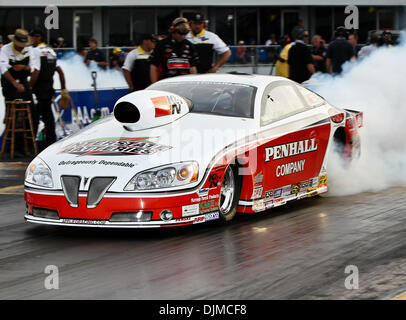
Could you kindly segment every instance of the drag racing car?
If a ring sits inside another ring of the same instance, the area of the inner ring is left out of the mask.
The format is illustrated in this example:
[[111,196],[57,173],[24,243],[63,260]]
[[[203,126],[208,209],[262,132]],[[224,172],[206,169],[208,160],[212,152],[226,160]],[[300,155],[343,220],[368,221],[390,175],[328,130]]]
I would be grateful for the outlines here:
[[93,123],[75,134],[61,140],[41,152],[27,167],[25,179],[26,221],[41,224],[75,226],[137,228],[182,226],[212,221],[228,222],[238,213],[252,213],[264,211],[291,201],[311,197],[327,191],[327,174],[326,167],[328,151],[336,146],[343,157],[350,159],[360,153],[360,144],[358,131],[362,124],[362,113],[332,106],[317,94],[286,78],[256,75],[211,74],[207,75],[189,75],[162,80],[141,91],[131,93],[117,100],[112,114]]

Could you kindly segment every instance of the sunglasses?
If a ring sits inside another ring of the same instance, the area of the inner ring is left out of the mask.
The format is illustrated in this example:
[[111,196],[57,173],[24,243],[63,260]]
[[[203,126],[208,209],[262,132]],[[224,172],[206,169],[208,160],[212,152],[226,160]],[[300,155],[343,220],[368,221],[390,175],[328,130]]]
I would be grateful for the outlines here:
[[182,32],[176,31],[176,33],[178,33],[180,35],[186,35],[189,33],[187,32]]
[[307,34],[303,34],[303,37],[309,37],[309,35]]

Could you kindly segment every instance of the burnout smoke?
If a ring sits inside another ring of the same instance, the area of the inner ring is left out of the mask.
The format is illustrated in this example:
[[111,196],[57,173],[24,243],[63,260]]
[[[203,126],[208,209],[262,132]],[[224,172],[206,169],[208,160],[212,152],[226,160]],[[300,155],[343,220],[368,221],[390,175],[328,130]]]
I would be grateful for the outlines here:
[[406,64],[406,40],[404,33],[400,46],[391,47],[381,47],[370,56],[355,64],[347,63],[341,76],[334,77],[324,74],[317,74],[310,80],[312,88],[335,106],[362,111],[364,115],[364,127],[360,129],[361,143],[361,157],[345,167],[339,156],[333,151],[330,155],[328,170],[329,176],[329,194],[334,196],[381,190],[393,186],[406,186],[406,150],[405,127],[406,111],[405,88]]

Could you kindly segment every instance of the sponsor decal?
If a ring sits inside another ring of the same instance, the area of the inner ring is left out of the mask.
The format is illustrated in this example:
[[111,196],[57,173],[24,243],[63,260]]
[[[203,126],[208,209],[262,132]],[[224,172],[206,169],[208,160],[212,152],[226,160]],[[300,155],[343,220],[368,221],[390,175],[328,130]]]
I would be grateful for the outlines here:
[[174,96],[160,96],[162,97],[157,97],[151,98],[151,100],[155,108],[155,117],[159,117],[171,115],[177,113],[175,114],[180,114],[181,112],[182,101],[178,98]]
[[318,194],[317,187],[313,187],[313,188],[308,189],[308,193],[307,196],[310,197],[316,196]]
[[199,216],[194,218],[193,221],[194,225],[196,223],[200,223],[205,222],[205,216],[203,215],[204,216]]
[[[133,155],[148,155],[167,150],[173,147],[158,144],[153,141],[159,138],[106,138],[104,139],[97,139],[80,142],[69,145],[59,152],[58,154],[66,153],[80,156],[89,155],[93,155],[97,156],[104,155],[112,156]],[[103,161],[100,164],[108,165],[114,162]],[[119,162],[115,162],[115,165],[119,165]]]
[[302,140],[276,146],[270,147],[265,148],[265,153],[266,157],[265,162],[269,162],[271,160],[275,160],[306,153],[316,151],[318,146],[314,137],[310,139]]
[[175,222],[187,222],[191,221],[192,218],[188,217],[179,217],[181,218],[177,218],[176,217]]
[[206,223],[208,221],[219,219],[219,212],[217,211],[215,212],[213,212],[205,214],[205,219]]
[[200,189],[197,193],[198,196],[200,197],[204,197],[208,196],[209,190],[209,188],[203,188],[205,189]]
[[306,191],[308,189],[309,185],[309,180],[307,180],[300,183],[300,191]]
[[279,177],[296,173],[300,172],[304,170],[305,161],[307,161],[305,159],[285,164],[277,166],[276,172],[276,176]]
[[117,166],[131,168],[137,165],[135,163],[123,162],[111,161],[99,160],[101,161],[93,160],[88,160],[90,161],[82,160],[69,160],[67,161],[61,161],[57,164],[60,166],[69,165],[75,166],[76,165],[103,165],[108,166],[112,165],[113,166]]
[[284,197],[290,195],[291,193],[292,188],[290,184],[289,186],[286,186],[282,188],[282,197]]
[[298,201],[299,199],[303,199],[307,197],[307,192],[305,191],[300,191],[297,195],[297,197]]
[[195,215],[199,214],[199,204],[194,204],[190,205],[182,206],[182,217],[186,217]]
[[274,198],[278,198],[281,197],[282,193],[282,189],[278,189],[274,191]]
[[269,209],[273,207],[274,207],[273,200],[267,200],[269,201],[265,201],[265,209]]
[[275,199],[273,202],[274,207],[275,207],[286,204],[286,200],[282,199],[284,198],[278,198],[280,199]]
[[254,178],[254,185],[258,185],[262,184],[263,179],[263,175],[262,172],[258,173]]
[[270,191],[266,191],[264,197],[266,199],[268,199],[273,198],[274,194],[274,190],[268,190]]
[[319,175],[318,183],[318,187],[325,186],[327,186],[327,175],[325,174],[320,176]]
[[95,220],[77,219],[61,219],[62,224],[63,223],[70,224],[78,224],[95,225],[102,225],[106,224],[106,220]]
[[299,193],[300,189],[300,183],[296,183],[298,184],[293,184],[291,188],[291,192],[292,194],[296,194]]
[[265,204],[263,199],[259,199],[261,200],[255,200],[253,203],[252,209],[256,212],[263,211],[265,210]]
[[310,188],[314,188],[318,186],[318,177],[313,177],[315,178],[310,178],[309,181],[309,186]]
[[193,203],[204,201],[215,199],[218,199],[219,198],[219,194],[213,194],[215,195],[210,195],[202,197],[196,198],[192,198],[191,201]]
[[186,58],[171,58],[167,60],[167,67],[169,70],[172,69],[188,69],[190,68],[190,64],[188,59]]
[[199,205],[199,211],[200,213],[204,213],[216,210],[218,209],[218,201],[214,200],[208,200],[210,201],[201,202]]
[[252,194],[251,199],[256,200],[254,199],[258,199],[262,197],[263,189],[262,185],[261,187],[257,187],[253,189],[253,193]]
[[213,174],[210,174],[208,179],[209,183],[209,188],[216,188],[219,184],[220,186],[221,175],[220,175],[216,173],[211,173]]

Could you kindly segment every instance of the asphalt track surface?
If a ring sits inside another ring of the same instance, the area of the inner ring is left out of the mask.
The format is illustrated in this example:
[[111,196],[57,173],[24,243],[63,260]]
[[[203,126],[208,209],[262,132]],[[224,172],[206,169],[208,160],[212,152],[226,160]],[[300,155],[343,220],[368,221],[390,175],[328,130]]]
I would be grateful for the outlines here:
[[[186,227],[161,230],[121,230],[42,226],[23,222],[25,206],[21,185],[26,164],[9,164],[2,162],[0,166],[0,299],[245,299],[390,299],[406,291],[406,188],[393,188],[377,193],[366,193],[343,197],[320,197],[303,200],[259,214],[237,216],[230,224],[223,226],[212,223]],[[59,290],[45,290],[44,282],[49,275],[44,270],[50,264],[59,268]],[[359,271],[359,289],[349,290],[345,288],[345,267],[355,265]]]

